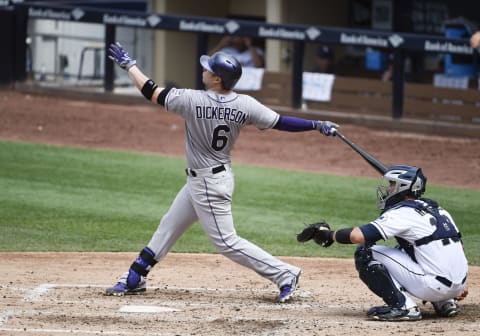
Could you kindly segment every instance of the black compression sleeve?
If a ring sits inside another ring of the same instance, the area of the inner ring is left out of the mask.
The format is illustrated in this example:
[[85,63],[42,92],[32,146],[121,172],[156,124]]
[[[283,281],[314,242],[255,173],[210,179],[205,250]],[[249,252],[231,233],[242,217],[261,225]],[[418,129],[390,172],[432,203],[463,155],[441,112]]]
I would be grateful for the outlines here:
[[335,240],[339,243],[348,244],[352,244],[352,242],[350,238],[350,235],[353,230],[353,228],[347,228],[345,229],[341,229],[336,231],[335,234]]

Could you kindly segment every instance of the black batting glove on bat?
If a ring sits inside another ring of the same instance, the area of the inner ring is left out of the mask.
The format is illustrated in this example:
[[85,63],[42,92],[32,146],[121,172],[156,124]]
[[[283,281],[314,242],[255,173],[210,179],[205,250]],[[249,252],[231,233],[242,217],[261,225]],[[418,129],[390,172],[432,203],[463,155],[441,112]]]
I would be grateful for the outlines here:
[[317,124],[317,130],[322,134],[326,136],[335,136],[336,134],[335,130],[340,127],[339,125],[330,121],[318,121]]
[[116,42],[116,44],[111,44],[109,49],[108,50],[109,55],[108,57],[123,69],[127,71],[133,66],[136,64],[136,60],[132,59],[132,58],[127,51],[123,48],[119,42]]
[[334,241],[332,237],[333,235],[333,231],[331,231],[328,223],[323,221],[315,223],[309,225],[301,232],[297,234],[297,242],[306,242],[312,239],[318,244],[326,248],[332,245]]

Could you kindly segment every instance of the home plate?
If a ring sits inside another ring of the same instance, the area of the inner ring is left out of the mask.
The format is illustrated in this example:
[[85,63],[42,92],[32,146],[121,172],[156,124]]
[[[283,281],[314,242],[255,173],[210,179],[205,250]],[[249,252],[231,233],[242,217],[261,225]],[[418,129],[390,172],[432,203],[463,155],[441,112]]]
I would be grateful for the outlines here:
[[157,306],[142,306],[132,305],[128,305],[126,306],[122,306],[119,310],[119,312],[134,313],[153,313],[168,312],[172,312],[181,311],[179,310],[174,308]]

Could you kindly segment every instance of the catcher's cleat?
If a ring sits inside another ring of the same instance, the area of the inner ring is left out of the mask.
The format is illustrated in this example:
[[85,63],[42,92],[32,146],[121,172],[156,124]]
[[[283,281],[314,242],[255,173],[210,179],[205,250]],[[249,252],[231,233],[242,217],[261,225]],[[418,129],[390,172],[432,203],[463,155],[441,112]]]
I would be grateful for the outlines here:
[[140,280],[136,286],[132,288],[128,287],[127,284],[128,272],[125,272],[119,279],[117,284],[111,287],[106,289],[106,295],[113,296],[134,295],[142,293],[146,291],[146,278],[141,275]]
[[297,287],[301,273],[301,270],[298,275],[294,278],[291,284],[289,284],[285,285],[280,288],[280,293],[278,297],[278,302],[280,303],[284,303],[290,300],[293,294]]
[[373,307],[367,312],[367,316],[371,318],[376,320],[387,321],[417,321],[422,319],[420,311],[417,307],[413,307],[409,309],[396,308],[387,306],[380,306],[378,307]]
[[437,315],[441,317],[453,317],[457,315],[460,311],[460,307],[452,300],[447,300],[449,301],[437,302],[432,302],[434,308]]

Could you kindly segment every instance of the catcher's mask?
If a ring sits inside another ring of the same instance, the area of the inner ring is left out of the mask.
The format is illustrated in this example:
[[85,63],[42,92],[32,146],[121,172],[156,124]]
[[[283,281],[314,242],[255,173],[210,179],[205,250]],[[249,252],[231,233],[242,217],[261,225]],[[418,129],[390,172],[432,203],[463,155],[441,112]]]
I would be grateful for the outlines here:
[[383,178],[386,183],[377,187],[378,208],[382,210],[391,206],[405,199],[405,197],[419,198],[425,192],[427,180],[420,167],[401,165],[396,165],[391,167],[390,167],[384,175]]

